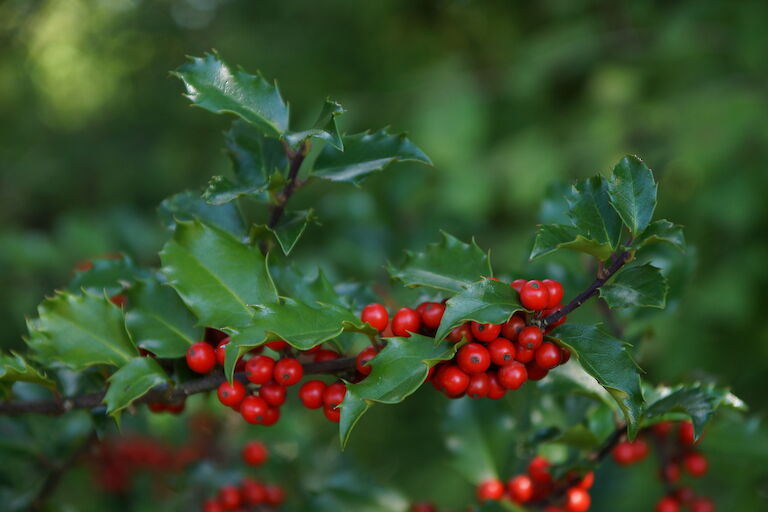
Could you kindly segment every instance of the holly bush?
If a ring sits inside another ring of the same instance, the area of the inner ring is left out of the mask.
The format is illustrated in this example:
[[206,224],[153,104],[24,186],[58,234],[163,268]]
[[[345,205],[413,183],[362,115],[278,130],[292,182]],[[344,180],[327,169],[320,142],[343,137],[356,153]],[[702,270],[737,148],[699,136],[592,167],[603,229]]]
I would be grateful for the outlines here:
[[[611,170],[550,191],[534,228],[528,268],[513,268],[476,244],[442,231],[424,248],[414,247],[397,260],[376,262],[391,277],[388,284],[373,274],[366,280],[323,272],[321,261],[294,258],[296,248],[347,235],[324,227],[314,204],[301,203],[301,191],[315,187],[363,187],[370,175],[432,165],[430,158],[407,136],[386,128],[343,134],[336,123],[345,108],[331,99],[319,100],[316,122],[296,127],[276,83],[225,63],[216,53],[192,58],[175,71],[192,106],[234,118],[222,141],[232,165],[230,174],[214,176],[201,190],[180,192],[160,203],[159,215],[169,234],[155,267],[141,265],[123,253],[81,262],[70,283],[42,301],[28,325],[24,351],[5,353],[0,361],[0,428],[3,433],[2,500],[7,510],[361,510],[365,511],[508,510],[583,511],[631,506],[601,502],[601,487],[643,473],[659,481],[646,491],[658,511],[711,511],[723,497],[706,451],[738,431],[746,406],[726,386],[709,379],[670,383],[651,383],[635,360],[632,345],[647,336],[647,318],[673,314],[666,306],[679,300],[691,256],[681,225],[655,215],[659,188],[650,167],[634,154],[621,158]],[[601,322],[581,322],[583,308],[597,311]],[[352,242],[343,258],[356,258]]]

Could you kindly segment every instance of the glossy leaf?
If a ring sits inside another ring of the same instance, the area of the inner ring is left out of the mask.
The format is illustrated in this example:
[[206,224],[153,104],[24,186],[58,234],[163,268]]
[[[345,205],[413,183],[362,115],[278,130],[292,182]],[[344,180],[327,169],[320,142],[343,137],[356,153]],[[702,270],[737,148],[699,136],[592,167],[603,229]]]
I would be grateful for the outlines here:
[[240,69],[233,70],[215,54],[207,54],[203,57],[191,57],[189,62],[178,68],[174,74],[183,81],[187,92],[186,96],[197,106],[215,113],[232,113],[258,128],[263,134],[273,137],[279,137],[288,129],[289,115],[289,108],[282,98],[276,85],[268,83],[261,75],[251,75]]
[[129,307],[125,314],[126,324],[135,344],[161,358],[173,358],[182,357],[191,344],[202,339],[202,330],[194,327],[196,320],[194,316],[184,304],[176,292],[169,286],[162,283],[156,278],[140,280],[127,291]]
[[611,204],[615,209],[633,236],[637,236],[650,224],[656,204],[657,187],[652,171],[637,157],[632,155],[623,157],[614,168],[613,173],[608,182],[608,192]]
[[313,176],[332,181],[351,183],[357,185],[374,172],[379,171],[396,162],[403,161],[411,161],[431,165],[431,161],[423,151],[416,146],[403,134],[395,135],[387,133],[385,129],[375,132],[366,132],[342,137],[344,152],[330,145],[326,146],[317,157],[314,164]]
[[326,99],[320,114],[317,120],[311,129],[300,132],[291,132],[286,134],[285,138],[291,146],[296,146],[302,141],[308,138],[316,138],[325,141],[340,151],[344,151],[344,144],[342,136],[339,132],[335,118],[339,115],[344,113],[345,109],[337,102]]
[[467,478],[472,484],[476,485],[486,480],[499,477],[492,453],[491,444],[484,431],[476,411],[476,402],[466,398],[451,401],[447,407],[445,418],[442,423],[442,428],[446,447],[451,456],[451,461],[455,470]]
[[0,397],[8,400],[11,396],[11,389],[14,383],[19,381],[37,384],[54,389],[56,384],[42,372],[33,366],[20,355],[15,353],[0,355]]
[[634,246],[640,248],[653,243],[668,243],[684,252],[686,245],[682,226],[673,223],[665,219],[661,219],[650,224],[637,239]]
[[609,392],[623,412],[628,424],[628,430],[632,438],[636,434],[641,417],[644,400],[640,384],[639,369],[627,349],[628,345],[610,335],[599,327],[592,325],[565,324],[557,328],[551,335],[570,350],[578,360],[584,370]]
[[578,233],[578,229],[573,226],[552,224],[554,225],[543,225],[539,227],[530,256],[531,260],[536,258],[556,251],[559,249],[568,249],[589,254],[602,261],[607,260],[613,252],[611,245],[607,242],[600,243],[594,240],[590,240]]
[[488,279],[483,279],[470,285],[447,301],[446,308],[435,338],[439,340],[448,335],[452,329],[466,321],[472,320],[482,323],[500,324],[507,321],[515,312],[523,309],[519,301],[519,295],[509,284]]
[[661,273],[659,269],[649,264],[645,264],[624,269],[614,276],[609,283],[601,287],[599,291],[600,296],[613,308],[636,307],[647,307],[664,308],[666,304],[666,298],[668,287],[666,279]]
[[284,214],[276,227],[272,228],[266,225],[258,225],[253,227],[251,231],[252,238],[274,237],[285,255],[290,254],[309,224],[318,222],[314,214],[314,210],[310,210],[296,211]]
[[136,357],[110,376],[108,388],[103,401],[107,406],[107,413],[116,416],[123,410],[156,386],[169,382],[169,378],[157,361],[150,357]]
[[38,317],[28,321],[30,336],[26,341],[36,353],[36,358],[49,365],[62,365],[78,370],[100,364],[121,366],[139,354],[125,328],[123,311],[104,297],[87,294],[79,296],[64,292],[58,292],[55,296],[45,299],[38,307]]
[[67,288],[74,293],[78,293],[83,289],[95,295],[107,294],[111,296],[119,293],[130,283],[136,279],[148,275],[147,271],[138,266],[131,258],[122,254],[119,258],[96,258],[91,260],[91,269],[84,271],[76,271],[74,277]]
[[569,214],[575,227],[583,237],[601,243],[608,243],[613,249],[619,245],[622,227],[621,219],[610,203],[607,183],[605,179],[598,175],[575,183],[568,199],[570,207]]
[[371,362],[372,372],[362,381],[355,384],[348,384],[346,396],[341,406],[340,437],[342,447],[346,446],[352,430],[364,413],[375,403],[395,404],[401,402],[417,390],[426,379],[429,369],[440,361],[452,358],[457,347],[451,342],[435,343],[434,339],[415,334],[408,338],[389,338],[386,346]]
[[162,272],[198,320],[198,325],[220,328],[248,325],[256,315],[252,305],[272,303],[278,299],[267,269],[265,259],[258,249],[242,243],[227,233],[199,222],[178,222],[172,239],[165,245],[160,254],[163,267]]
[[345,303],[336,291],[321,269],[318,269],[315,275],[311,276],[306,275],[282,258],[277,257],[274,253],[270,253],[269,260],[269,270],[275,284],[281,296],[286,296],[307,304],[321,303],[345,307]]
[[441,232],[442,240],[438,243],[428,245],[426,251],[418,253],[407,251],[405,261],[399,267],[389,264],[387,268],[391,278],[402,281],[405,286],[411,287],[424,286],[448,292],[459,292],[472,283],[483,277],[488,277],[492,276],[489,254],[480,249],[474,241],[469,244],[462,242],[448,233]]
[[159,205],[158,212],[164,225],[170,230],[174,230],[179,221],[188,221],[197,220],[230,233],[239,239],[243,239],[247,233],[246,227],[241,215],[235,204],[227,204],[215,205],[207,203],[197,192],[186,191],[167,198]]

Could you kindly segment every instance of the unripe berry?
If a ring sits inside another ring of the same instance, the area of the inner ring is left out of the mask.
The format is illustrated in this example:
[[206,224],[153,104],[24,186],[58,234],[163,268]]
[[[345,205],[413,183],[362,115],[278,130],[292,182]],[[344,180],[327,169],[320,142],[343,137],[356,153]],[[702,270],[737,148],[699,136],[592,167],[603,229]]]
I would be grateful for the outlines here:
[[470,325],[469,323],[465,323],[452,329],[447,338],[450,342],[456,343],[465,340],[472,342],[474,338],[473,338]]
[[423,308],[420,312],[423,325],[429,329],[437,329],[439,326],[445,311],[445,304],[433,302],[423,303]]
[[479,373],[470,376],[470,380],[466,390],[467,395],[474,399],[484,398],[488,394],[490,387],[490,381],[489,376],[485,373]]
[[207,342],[196,342],[189,347],[186,353],[186,361],[189,368],[196,373],[205,374],[210,372],[216,365],[216,355],[214,349]]
[[217,393],[219,401],[224,405],[230,407],[238,407],[245,397],[246,393],[246,389],[244,385],[237,380],[233,380],[232,385],[225,381],[218,388]]
[[253,424],[260,424],[264,422],[269,406],[263,398],[255,396],[246,396],[240,404],[240,413],[247,422]]
[[692,452],[687,454],[686,454],[683,460],[683,464],[687,472],[693,477],[699,478],[708,472],[708,463],[707,459],[703,454],[696,452]]
[[505,338],[497,338],[489,343],[487,349],[491,359],[491,362],[499,366],[504,366],[510,364],[515,361],[516,350],[514,344]]
[[311,380],[304,383],[299,390],[299,396],[304,406],[310,409],[317,409],[323,406],[323,395],[326,388],[325,383],[319,380]]
[[269,383],[262,385],[259,391],[259,396],[265,400],[271,407],[280,407],[286,400],[287,389],[285,387],[273,382],[269,382]]
[[657,504],[655,510],[657,512],[680,512],[680,505],[673,497],[667,496],[661,499]]
[[564,293],[563,286],[557,281],[549,279],[545,279],[540,282],[546,287],[548,294],[548,301],[546,307],[549,308],[554,308],[558,306],[561,302],[563,298]]
[[547,289],[540,281],[534,280],[527,281],[520,292],[520,299],[521,303],[527,310],[540,311],[547,307],[549,300],[549,294]]
[[544,369],[550,369],[555,367],[560,363],[561,357],[561,352],[558,346],[551,342],[545,342],[535,351],[535,361],[538,366]]
[[357,357],[355,362],[357,371],[362,375],[369,375],[373,368],[369,365],[369,361],[377,355],[377,351],[375,347],[370,346],[365,349],[359,353]]
[[551,482],[552,478],[549,469],[550,465],[546,458],[539,456],[535,456],[530,462],[528,466],[528,473],[534,482],[544,484]]
[[486,343],[492,341],[499,336],[501,329],[501,325],[484,323],[480,323],[472,321],[470,324],[472,335],[476,341]]
[[476,493],[478,501],[483,502],[493,500],[499,500],[503,497],[505,489],[503,483],[497,479],[491,479],[482,482],[477,486]]
[[476,374],[485,372],[489,368],[491,361],[491,357],[487,349],[483,346],[477,343],[470,343],[460,348],[456,356],[456,360],[460,368],[465,372],[469,374]]
[[521,347],[535,350],[542,345],[543,337],[543,333],[537,326],[527,326],[521,330],[518,336],[518,343]]
[[589,509],[591,500],[587,491],[579,487],[573,487],[568,489],[566,497],[566,510],[569,512],[585,512]]
[[518,362],[513,362],[512,364],[499,368],[497,372],[498,381],[504,389],[517,389],[523,385],[528,378],[527,370],[525,366]]
[[508,321],[503,324],[502,329],[502,337],[503,337],[513,342],[518,340],[518,335],[521,330],[526,326],[524,317],[519,314],[514,314]]
[[410,308],[404,307],[399,310],[394,316],[392,323],[392,331],[395,336],[402,337],[410,337],[412,333],[418,333],[421,326],[421,317],[417,312]]
[[275,364],[273,372],[273,376],[276,383],[285,386],[292,386],[299,382],[303,376],[303,367],[296,359],[288,357],[282,359]]
[[341,404],[344,399],[347,389],[345,384],[341,382],[336,382],[326,387],[323,393],[323,405],[327,408],[337,408]]
[[262,442],[256,441],[250,441],[243,446],[242,453],[242,457],[246,464],[253,466],[258,466],[264,464],[268,458],[268,451],[266,447]]
[[440,379],[440,385],[448,395],[459,395],[465,391],[469,384],[470,379],[468,375],[455,365],[450,364],[445,366],[439,371],[438,375]]
[[387,326],[389,318],[388,312],[384,306],[375,302],[374,304],[370,304],[364,307],[361,313],[361,320],[370,324],[374,328],[380,332],[384,330]]
[[275,362],[270,356],[260,355],[249,359],[245,364],[245,369],[246,377],[251,383],[263,385],[272,380]]
[[508,483],[508,491],[511,498],[514,502],[521,504],[530,500],[533,495],[534,488],[533,483],[530,477],[526,475],[518,475],[510,480]]

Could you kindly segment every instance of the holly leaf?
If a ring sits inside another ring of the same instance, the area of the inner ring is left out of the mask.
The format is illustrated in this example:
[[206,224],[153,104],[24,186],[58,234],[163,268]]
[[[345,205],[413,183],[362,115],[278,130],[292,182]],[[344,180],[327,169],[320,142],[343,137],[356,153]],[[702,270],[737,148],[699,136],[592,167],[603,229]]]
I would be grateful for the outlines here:
[[249,324],[255,316],[253,305],[272,303],[278,299],[267,269],[264,257],[257,248],[244,244],[225,232],[197,221],[178,223],[173,237],[164,247],[160,253],[163,274],[198,320],[198,325],[218,328],[244,326]]
[[294,147],[304,140],[311,137],[320,139],[328,143],[340,151],[344,151],[344,143],[341,135],[338,130],[335,117],[347,111],[340,104],[327,98],[324,103],[320,114],[317,120],[311,129],[300,132],[290,132],[285,135],[285,139]]
[[618,164],[614,167],[612,175],[608,181],[608,192],[611,204],[621,218],[623,222],[629,229],[633,236],[637,236],[650,224],[656,204],[657,186],[652,172],[637,156],[629,155],[621,159]]
[[286,169],[288,165],[288,160],[283,145],[279,140],[263,136],[256,128],[241,120],[236,120],[225,134],[225,146],[233,166],[234,181],[222,176],[213,176],[202,196],[207,202],[216,205],[223,204],[244,196],[262,200],[268,200],[267,191],[271,188],[270,177]]
[[344,152],[331,145],[324,147],[315,161],[312,176],[330,181],[351,183],[357,186],[373,172],[381,171],[393,163],[411,161],[431,165],[431,161],[423,151],[416,146],[403,134],[395,135],[387,133],[386,128],[375,132],[368,131],[361,133],[342,137]]
[[283,215],[276,227],[270,227],[265,224],[253,226],[251,230],[251,237],[255,239],[260,239],[274,236],[285,255],[289,255],[306,229],[309,223],[317,223],[317,219],[312,208],[308,210],[295,211]]
[[125,314],[126,325],[135,343],[140,347],[147,350],[161,358],[176,358],[184,356],[190,345],[202,338],[201,330],[194,327],[196,319],[172,288],[162,283],[156,278],[140,280],[127,291],[129,308]]
[[451,359],[456,352],[456,345],[449,342],[436,342],[431,338],[414,334],[408,338],[388,338],[386,347],[370,362],[372,370],[368,377],[356,384],[348,384],[345,398],[341,405],[340,440],[342,448],[348,443],[352,430],[365,412],[375,403],[395,404],[401,402],[417,390],[426,379],[429,369],[440,361]]
[[334,288],[321,269],[318,268],[317,273],[311,277],[304,274],[291,264],[278,258],[271,252],[269,258],[269,270],[280,296],[285,296],[309,304],[321,303],[345,307],[345,303],[337,293]]
[[119,258],[98,258],[91,260],[91,268],[85,271],[76,271],[74,276],[68,287],[71,292],[78,293],[83,289],[95,295],[107,294],[111,296],[119,293],[130,283],[136,279],[148,275],[147,271],[136,265],[130,257],[121,254]]
[[289,108],[282,98],[276,84],[270,84],[260,75],[247,74],[243,69],[232,70],[216,53],[198,57],[190,57],[190,61],[181,66],[172,74],[181,79],[186,87],[187,97],[197,106],[218,114],[227,113],[236,115],[260,130],[266,136],[279,137],[288,129],[289,117]]
[[397,267],[391,264],[386,265],[391,278],[402,281],[405,286],[410,287],[424,286],[448,292],[458,292],[482,277],[489,277],[493,275],[491,267],[489,254],[478,247],[474,240],[469,244],[462,242],[448,233],[441,231],[442,240],[438,243],[428,245],[426,251],[419,253],[407,251],[404,263]]
[[546,255],[561,249],[569,249],[589,254],[602,261],[607,260],[613,252],[611,244],[607,242],[602,243],[588,239],[581,235],[576,227],[567,225],[557,224],[541,225],[537,233],[531,253],[529,258],[532,260],[541,256]]
[[567,198],[570,206],[569,216],[580,234],[585,238],[601,243],[609,244],[612,248],[616,248],[620,241],[622,225],[621,219],[611,205],[606,180],[602,177],[598,175],[578,182],[573,187],[571,193]]
[[28,321],[29,337],[26,341],[37,354],[38,359],[48,365],[63,365],[78,371],[99,364],[121,366],[139,354],[125,328],[123,311],[112,303],[105,297],[88,294],[76,295],[66,292],[58,292],[52,297],[46,298],[38,307],[38,317]]
[[635,438],[641,418],[644,400],[640,384],[639,368],[627,350],[628,344],[610,335],[599,327],[594,325],[565,324],[556,329],[550,336],[571,351],[578,360],[584,370],[609,392],[622,411],[627,421],[629,436]]
[[10,354],[0,354],[0,396],[6,400],[10,398],[12,394],[12,387],[15,382],[23,381],[41,385],[53,389],[56,387],[55,382],[49,378],[42,372],[33,366],[20,355],[14,352]]
[[157,209],[163,224],[170,230],[174,230],[179,221],[187,221],[198,220],[230,233],[239,239],[243,239],[247,233],[246,226],[238,209],[235,204],[228,204],[214,205],[207,202],[195,192],[188,191],[179,193],[164,200]]
[[720,406],[728,406],[740,410],[746,410],[746,405],[726,388],[718,387],[711,384],[694,383],[671,388],[661,388],[657,390],[662,396],[647,407],[644,416],[645,421],[650,424],[665,420],[668,414],[681,413],[689,417],[693,423],[695,439],[699,438],[707,422]]
[[498,479],[498,473],[491,449],[491,445],[478,418],[475,401],[461,399],[463,400],[452,400],[448,406],[442,426],[446,447],[452,457],[452,464],[456,470],[467,478],[469,482],[475,485],[492,478]]
[[650,244],[657,243],[667,243],[684,252],[686,245],[682,226],[673,223],[665,219],[661,219],[650,224],[637,239],[634,245],[638,249]]
[[107,406],[107,413],[116,418],[119,417],[119,413],[156,386],[167,383],[171,380],[156,360],[150,357],[136,357],[130,361],[109,377],[109,385],[104,398],[104,402]]
[[520,305],[518,293],[509,285],[501,282],[488,279],[484,279],[471,284],[447,301],[444,314],[435,336],[436,340],[441,340],[450,333],[452,329],[467,321],[472,320],[482,323],[500,324],[506,322],[515,312],[525,309]]
[[661,274],[660,269],[649,264],[644,264],[623,269],[613,277],[609,283],[601,287],[599,291],[600,296],[613,308],[636,307],[647,307],[664,308],[666,304],[666,297],[668,290],[666,278]]

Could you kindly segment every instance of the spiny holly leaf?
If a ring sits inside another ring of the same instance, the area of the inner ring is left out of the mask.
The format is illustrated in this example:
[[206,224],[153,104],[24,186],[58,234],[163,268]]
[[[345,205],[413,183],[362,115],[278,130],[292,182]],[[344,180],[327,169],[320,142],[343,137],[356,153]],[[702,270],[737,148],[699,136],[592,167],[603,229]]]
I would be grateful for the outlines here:
[[20,355],[12,352],[11,354],[4,354],[0,355],[0,395],[4,399],[9,399],[11,396],[11,389],[14,383],[20,381],[34,383],[54,389],[56,384],[43,373],[29,363]]
[[663,396],[647,407],[644,416],[647,423],[654,423],[664,420],[666,415],[672,413],[682,413],[689,416],[694,426],[695,439],[698,439],[706,424],[719,406],[727,406],[741,410],[746,410],[746,405],[726,388],[718,387],[711,384],[694,383],[672,388],[662,388],[656,390]]
[[385,129],[375,132],[366,132],[342,137],[344,152],[330,145],[326,146],[318,156],[314,164],[313,176],[332,181],[352,183],[358,185],[373,172],[380,171],[393,163],[400,161],[412,161],[431,165],[431,161],[424,152],[412,143],[404,134],[394,135],[388,133]]
[[172,239],[165,245],[160,254],[163,267],[162,272],[198,320],[198,325],[220,328],[244,326],[251,322],[255,314],[251,305],[274,303],[278,298],[267,270],[265,258],[258,249],[244,244],[222,231],[197,221],[178,223]]
[[129,308],[125,315],[127,327],[135,343],[140,347],[147,350],[161,358],[173,358],[182,357],[191,344],[203,338],[200,329],[194,327],[196,319],[186,307],[175,291],[155,278],[138,280],[127,292]]
[[620,240],[622,225],[621,219],[610,203],[607,183],[605,179],[598,175],[578,182],[573,187],[571,194],[567,197],[570,207],[569,214],[575,227],[583,237],[601,243],[607,243],[613,248],[617,247]]
[[482,323],[500,324],[505,322],[517,311],[524,309],[520,304],[518,293],[509,285],[501,282],[488,279],[484,279],[471,284],[447,301],[446,308],[435,338],[440,340],[449,334],[452,329],[466,321],[472,320]]
[[119,413],[156,386],[169,382],[169,378],[156,360],[150,357],[136,357],[130,361],[109,377],[109,385],[103,401],[107,406],[107,413],[116,418],[120,417]]
[[438,243],[428,245],[425,252],[417,253],[406,251],[406,257],[404,263],[398,267],[388,263],[387,269],[392,279],[401,280],[405,286],[411,287],[424,286],[454,293],[462,290],[472,283],[485,276],[492,276],[489,254],[478,247],[474,240],[469,244],[462,242],[448,233],[441,232],[442,240]]
[[445,443],[448,450],[452,457],[452,464],[456,470],[467,478],[471,483],[476,485],[486,480],[499,477],[491,450],[490,444],[477,417],[475,402],[467,399],[452,400],[447,409],[445,418],[442,423]]
[[551,224],[553,225],[543,225],[539,227],[530,256],[531,260],[544,255],[552,253],[559,249],[569,249],[589,254],[602,261],[607,260],[613,252],[611,245],[607,242],[600,243],[594,240],[590,240],[581,235],[576,227],[565,225]]
[[38,307],[38,318],[27,321],[30,335],[27,341],[42,362],[50,365],[61,364],[80,371],[90,366],[101,364],[121,366],[137,355],[138,351],[126,332],[122,310],[103,297],[86,294],[79,296],[64,292],[58,292],[55,296],[45,299]]
[[275,284],[281,296],[285,296],[309,304],[321,303],[345,307],[345,303],[336,292],[333,286],[323,273],[321,269],[317,269],[317,273],[312,277],[305,275],[283,258],[276,257],[274,253],[269,254],[269,270]]
[[253,226],[251,230],[251,238],[256,239],[274,236],[285,255],[289,255],[306,229],[309,223],[317,223],[313,208],[308,210],[296,211],[284,214],[277,226],[272,228],[265,224]]
[[632,234],[636,236],[647,228],[651,220],[656,206],[657,186],[652,172],[638,157],[630,155],[623,157],[614,168],[613,173],[608,182],[608,193],[610,197],[610,202]]
[[291,146],[296,146],[302,141],[311,137],[320,139],[328,143],[340,151],[344,151],[344,145],[342,137],[338,130],[335,117],[347,111],[340,104],[327,98],[324,103],[320,114],[317,120],[311,129],[300,132],[291,132],[286,134],[285,138]]
[[352,430],[363,414],[375,403],[395,404],[401,402],[417,390],[426,379],[429,368],[441,361],[452,358],[457,346],[449,342],[441,342],[436,344],[434,339],[415,334],[408,338],[388,338],[386,347],[370,362],[372,370],[368,377],[359,383],[347,385],[347,393],[341,405],[340,434],[341,447],[346,446]]
[[215,113],[232,113],[258,128],[263,134],[272,137],[279,137],[288,129],[289,117],[289,108],[282,98],[277,86],[266,81],[262,76],[249,74],[241,69],[233,70],[214,53],[199,57],[191,57],[189,62],[178,68],[173,74],[183,81],[187,92],[187,96],[195,105]]
[[566,324],[557,328],[551,335],[570,350],[576,356],[584,370],[597,380],[611,395],[619,405],[627,421],[629,434],[633,439],[637,432],[644,400],[640,384],[639,369],[627,350],[627,344],[613,337],[595,325],[584,325]]
[[232,164],[235,177],[233,181],[221,176],[213,176],[203,194],[203,198],[210,204],[223,204],[244,196],[262,200],[268,200],[267,191],[273,186],[270,182],[270,177],[285,170],[288,165],[288,159],[283,145],[279,140],[263,136],[256,128],[241,120],[236,120],[225,134],[225,145]]
[[668,287],[666,279],[661,273],[659,269],[649,264],[639,265],[621,270],[608,284],[601,287],[599,291],[601,297],[613,308],[634,307],[647,307],[664,308],[666,304],[666,298]]
[[107,294],[111,296],[119,293],[123,288],[136,279],[148,275],[147,271],[135,264],[131,258],[121,254],[119,258],[99,258],[91,260],[91,268],[85,271],[77,271],[67,288],[74,293],[78,293],[83,289],[95,295]]
[[235,204],[228,204],[216,205],[210,204],[203,200],[197,192],[186,191],[167,198],[159,205],[158,212],[164,225],[170,230],[174,230],[178,221],[188,221],[197,220],[216,227],[230,233],[239,239],[243,239],[247,233],[245,224],[238,209]]
[[682,251],[684,251],[686,246],[685,239],[682,226],[673,223],[665,219],[661,219],[650,224],[637,239],[634,246],[640,248],[653,243],[667,243],[672,245]]

